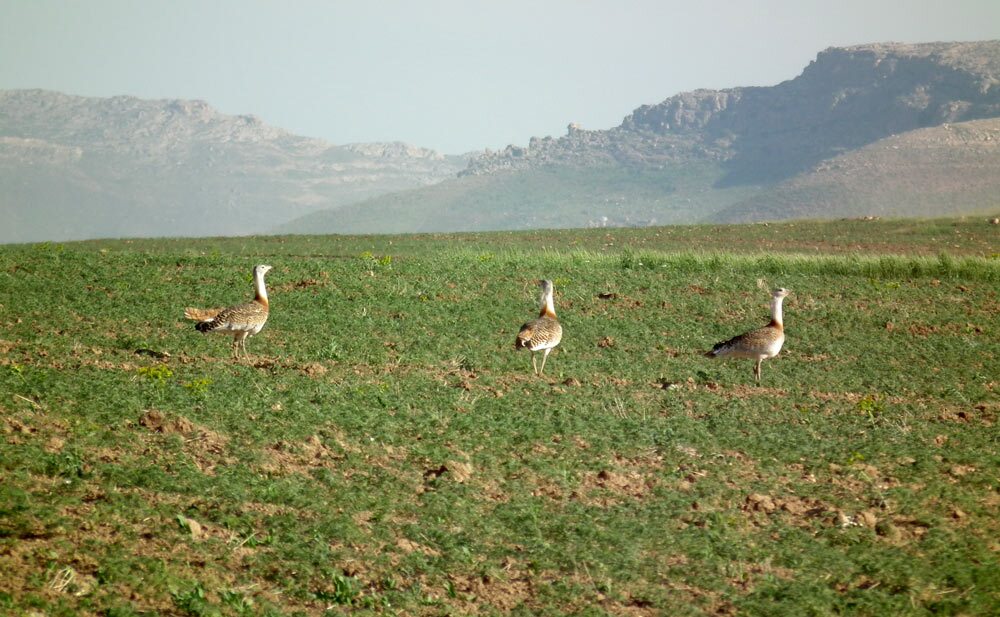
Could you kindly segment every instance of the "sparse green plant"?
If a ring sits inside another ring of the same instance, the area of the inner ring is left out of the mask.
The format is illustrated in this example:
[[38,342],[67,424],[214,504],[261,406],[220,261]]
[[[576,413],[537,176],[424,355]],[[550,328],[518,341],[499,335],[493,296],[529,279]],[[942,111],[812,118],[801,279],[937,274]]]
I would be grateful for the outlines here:
[[358,584],[356,578],[340,574],[334,574],[330,579],[330,588],[315,592],[315,597],[321,600],[331,602],[337,605],[351,605],[357,602],[360,596]]
[[24,366],[20,364],[16,363],[12,363],[8,366],[8,370],[15,375],[21,380],[21,382],[26,384],[28,382],[24,376]]
[[391,255],[378,256],[369,251],[363,251],[359,257],[370,276],[375,276],[376,271],[379,271],[391,269],[393,259]]
[[331,340],[326,346],[324,355],[325,359],[335,361],[341,359],[343,353],[343,349],[340,344],[335,340]]
[[201,617],[218,614],[218,611],[213,609],[207,599],[205,590],[200,583],[195,583],[187,589],[175,591],[171,593],[174,604],[178,610],[187,615],[194,617]]
[[200,378],[183,383],[183,387],[197,397],[203,397],[207,394],[209,387],[213,384],[213,380],[209,378]]
[[856,409],[867,416],[873,423],[885,410],[885,406],[883,397],[872,394],[868,394],[857,402]]
[[77,449],[66,449],[64,451],[47,455],[45,469],[46,474],[50,476],[56,476],[65,479],[67,482],[84,478],[88,475],[89,467]]
[[173,375],[173,371],[167,366],[163,364],[148,366],[141,366],[136,369],[137,373],[161,387],[165,386],[167,382]]
[[249,615],[253,615],[255,610],[255,604],[252,598],[238,591],[232,590],[225,590],[220,594],[220,598],[223,604],[235,610],[236,614],[242,616]]

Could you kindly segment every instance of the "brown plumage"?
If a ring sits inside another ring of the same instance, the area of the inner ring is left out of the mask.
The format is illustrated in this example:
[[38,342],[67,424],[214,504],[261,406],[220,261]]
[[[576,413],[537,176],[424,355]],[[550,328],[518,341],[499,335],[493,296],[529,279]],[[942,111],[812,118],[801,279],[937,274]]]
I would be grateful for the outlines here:
[[785,338],[783,322],[782,300],[788,293],[787,289],[780,288],[772,291],[771,310],[771,320],[768,325],[745,333],[715,345],[711,351],[707,352],[705,356],[724,358],[728,357],[754,359],[755,363],[753,371],[756,383],[760,383],[761,373],[761,364],[763,360],[777,356],[781,349]]
[[[553,283],[548,280],[541,280],[539,284],[542,292],[541,299],[542,306],[539,317],[524,324],[520,329],[515,341],[515,349],[529,349],[531,353],[533,369],[537,375],[542,375],[548,354],[561,342],[562,332],[562,327],[555,314],[553,300]],[[540,369],[537,365],[535,352],[543,351],[543,358]]]
[[241,349],[245,358],[248,354],[245,344],[247,338],[260,332],[267,320],[269,313],[269,303],[263,276],[270,270],[271,266],[262,264],[255,267],[253,271],[255,294],[254,300],[248,303],[221,309],[199,309],[190,307],[185,309],[185,317],[197,321],[195,328],[201,333],[218,332],[229,332],[233,334],[232,352],[234,358],[239,358]]
[[208,309],[202,309],[189,307],[185,309],[184,317],[187,319],[200,322],[205,321],[210,321],[225,309],[220,308]]

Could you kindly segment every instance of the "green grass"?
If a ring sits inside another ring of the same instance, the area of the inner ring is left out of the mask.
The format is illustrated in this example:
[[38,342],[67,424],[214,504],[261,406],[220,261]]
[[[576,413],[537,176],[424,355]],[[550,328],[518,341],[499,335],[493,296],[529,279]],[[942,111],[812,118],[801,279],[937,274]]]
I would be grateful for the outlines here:
[[[0,247],[0,613],[18,615],[285,615],[356,614],[990,615],[1000,603],[998,456],[1000,262],[986,230],[958,221],[931,221],[439,236],[307,237],[98,242]],[[254,263],[276,266],[268,276],[273,312],[266,329],[247,343],[253,362],[232,363],[226,337],[201,336],[181,317],[184,306],[216,306],[249,298]],[[700,356],[712,343],[766,321],[768,287],[786,286],[787,347],[764,364],[762,386],[753,386],[750,361],[721,363]],[[530,374],[530,357],[512,350],[517,327],[536,313],[534,279],[555,280],[556,306],[567,334],[539,379]],[[884,254],[849,252],[852,246],[885,246]],[[133,353],[139,348],[171,354],[163,359]]]

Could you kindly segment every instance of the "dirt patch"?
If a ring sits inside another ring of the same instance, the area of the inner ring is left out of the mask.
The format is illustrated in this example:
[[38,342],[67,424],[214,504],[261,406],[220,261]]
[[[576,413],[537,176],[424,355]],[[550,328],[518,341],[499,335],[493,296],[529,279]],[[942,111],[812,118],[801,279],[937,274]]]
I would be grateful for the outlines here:
[[660,480],[656,472],[663,467],[663,458],[653,451],[639,456],[627,457],[616,455],[608,465],[597,471],[587,471],[582,474],[577,488],[571,493],[571,497],[591,505],[606,507],[618,504],[626,500],[646,498],[659,484]]
[[774,388],[757,385],[739,384],[735,384],[723,390],[723,394],[728,398],[733,398],[742,399],[763,396],[782,398],[787,396],[787,390],[782,388]]
[[991,427],[995,424],[998,413],[1000,409],[1000,403],[980,403],[970,408],[948,408],[941,411],[938,416],[938,420],[945,422],[968,423],[977,423],[987,427]]
[[656,481],[635,471],[617,471],[605,469],[598,472],[586,472],[581,480],[576,496],[586,503],[606,507],[617,504],[627,498],[644,498],[656,485]]
[[[322,281],[312,278],[299,279],[300,280],[283,283],[272,288],[274,292],[286,292],[295,291],[318,287],[323,287],[327,284],[326,280]],[[323,275],[329,276],[324,271]]]
[[312,362],[304,364],[300,367],[300,371],[310,377],[320,377],[326,374],[328,371],[327,367],[323,364],[318,362]]
[[419,552],[431,557],[437,557],[441,555],[441,553],[435,549],[426,546],[410,540],[406,538],[399,538],[396,542],[396,547],[408,554],[410,553]]
[[[168,435],[178,435],[182,438],[184,452],[192,458],[198,468],[204,473],[214,475],[217,466],[234,463],[235,459],[226,455],[227,437],[210,429],[198,425],[182,416],[164,413],[155,409],[145,410],[139,419],[139,424],[152,432]],[[112,452],[111,456],[118,456]]]
[[299,444],[286,441],[279,441],[265,449],[265,462],[260,465],[260,469],[266,473],[277,475],[284,475],[297,474],[308,475],[312,469],[334,465],[345,457],[343,453],[332,449],[326,445],[319,435],[311,435]]
[[475,614],[481,612],[485,607],[507,613],[530,602],[535,594],[533,581],[531,575],[521,570],[514,558],[506,558],[502,563],[500,572],[477,575],[452,575],[448,577],[455,591],[464,614]]
[[810,528],[819,520],[828,525],[834,524],[838,511],[828,504],[816,499],[805,498],[795,495],[776,496],[763,493],[750,493],[746,497],[741,509],[755,525],[765,525],[771,516],[777,516],[783,518],[796,527],[805,528]]

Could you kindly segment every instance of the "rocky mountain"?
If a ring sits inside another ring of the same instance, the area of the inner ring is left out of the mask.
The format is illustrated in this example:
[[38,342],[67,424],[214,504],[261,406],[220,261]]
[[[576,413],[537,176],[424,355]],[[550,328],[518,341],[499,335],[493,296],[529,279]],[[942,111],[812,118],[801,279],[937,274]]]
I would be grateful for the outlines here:
[[259,233],[309,212],[343,205],[391,192],[432,184],[453,176],[467,164],[466,157],[444,156],[433,151],[399,143],[333,145],[325,141],[294,135],[250,115],[224,116],[204,102],[188,100],[144,100],[132,97],[88,98],[38,90],[0,91],[0,218],[0,242],[75,239],[124,236],[209,236]]
[[966,43],[880,44],[826,49],[796,78],[771,87],[734,88],[723,90],[701,90],[679,94],[655,105],[642,105],[626,117],[620,126],[604,131],[586,131],[570,123],[566,137],[531,139],[527,147],[512,147],[474,159],[463,174],[476,175],[551,163],[589,165],[613,162],[632,167],[657,167],[681,161],[714,160],[722,162],[727,173],[722,184],[763,183],[784,179],[805,171],[819,161],[898,133],[942,124],[1000,116],[1000,41]]
[[[1000,207],[1000,160],[996,158],[994,120],[1000,117],[1000,41],[959,43],[875,44],[826,49],[797,77],[774,86],[686,92],[633,110],[619,126],[606,130],[586,130],[572,123],[563,137],[531,138],[528,144],[485,153],[471,161],[458,180],[406,193],[389,195],[348,207],[335,220],[321,211],[307,218],[311,228],[332,231],[371,230],[373,211],[384,221],[427,220],[449,225],[449,229],[513,229],[537,226],[621,225],[765,220],[802,217],[834,217],[863,215],[926,216],[997,211]],[[573,189],[580,182],[592,182],[584,192]],[[517,197],[498,204],[497,194]],[[303,230],[297,221],[282,229]],[[520,188],[536,186],[530,194]]]

